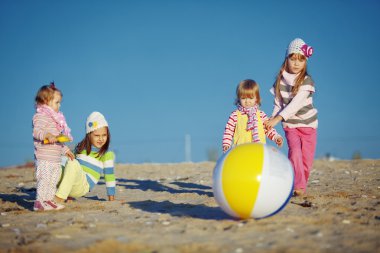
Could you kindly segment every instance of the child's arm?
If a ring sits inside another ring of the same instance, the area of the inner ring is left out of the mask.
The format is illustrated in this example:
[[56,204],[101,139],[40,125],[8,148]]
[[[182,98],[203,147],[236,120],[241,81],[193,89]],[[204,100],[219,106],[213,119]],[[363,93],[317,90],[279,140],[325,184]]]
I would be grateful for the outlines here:
[[114,153],[110,151],[105,154],[103,163],[104,165],[104,176],[106,185],[106,189],[109,201],[113,201],[114,199],[115,193],[116,181],[114,171],[114,165],[115,157]]
[[33,135],[34,139],[42,141],[46,138],[53,143],[54,143],[57,141],[54,135],[46,131],[46,127],[48,119],[45,117],[39,114],[35,114],[33,118]]
[[235,130],[237,120],[237,116],[236,111],[235,111],[231,113],[227,122],[223,136],[222,147],[223,145],[223,152],[226,152],[231,146],[232,141]]
[[74,160],[75,158],[75,156],[69,148],[65,153],[65,154],[70,160]]
[[274,96],[274,102],[272,114],[271,118],[267,121],[264,122],[264,127],[269,130],[271,129],[276,125],[284,119],[282,117],[278,115],[281,110],[281,105],[280,100],[276,94],[273,87],[270,91]]
[[272,118],[265,123],[265,127],[268,129],[272,129],[275,126],[281,121],[285,121],[296,114],[306,103],[309,95],[310,95],[310,91],[306,91],[302,90],[303,91],[299,91],[289,104],[281,111],[276,112],[275,114],[275,110],[273,111]]
[[[283,140],[281,136],[274,128],[268,129],[269,128],[264,128],[265,135],[269,138],[267,139],[269,139],[273,141],[277,144],[277,146],[281,147],[283,142]],[[260,110],[260,116],[263,122],[267,122],[268,121],[268,117],[267,116],[264,112]]]
[[265,129],[269,130],[273,129],[274,125],[275,126],[282,121],[283,121],[283,120],[282,116],[278,115],[274,117],[272,117],[267,121],[264,123]]
[[276,96],[275,96],[273,108],[272,115],[273,118],[275,116],[280,112],[281,108],[280,101],[278,97]]

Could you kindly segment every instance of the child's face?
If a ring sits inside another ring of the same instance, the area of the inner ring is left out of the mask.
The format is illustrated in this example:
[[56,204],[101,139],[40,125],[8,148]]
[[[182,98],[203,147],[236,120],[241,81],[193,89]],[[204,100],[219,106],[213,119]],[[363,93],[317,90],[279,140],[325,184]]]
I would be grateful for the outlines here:
[[242,106],[245,108],[250,108],[255,106],[257,101],[255,96],[251,98],[247,97],[248,98],[242,98],[238,99],[240,100],[241,107]]
[[288,72],[292,74],[297,74],[299,73],[305,68],[306,64],[306,60],[301,58],[296,55],[298,54],[293,54],[292,56],[288,58]]
[[54,110],[55,112],[59,112],[60,106],[61,106],[61,102],[62,98],[60,92],[56,92],[58,91],[54,92],[53,99],[48,102],[48,106]]
[[106,127],[102,127],[90,133],[90,138],[91,144],[95,147],[99,149],[106,143],[108,138],[107,129]]

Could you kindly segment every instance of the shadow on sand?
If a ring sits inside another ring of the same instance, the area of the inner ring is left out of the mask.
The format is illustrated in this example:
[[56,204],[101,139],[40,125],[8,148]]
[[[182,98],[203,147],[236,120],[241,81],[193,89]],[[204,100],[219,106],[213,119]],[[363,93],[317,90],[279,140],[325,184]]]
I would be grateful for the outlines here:
[[161,202],[150,200],[145,201],[125,202],[124,204],[131,206],[133,208],[139,209],[143,211],[154,213],[161,213],[168,214],[172,216],[181,217],[189,217],[202,219],[209,220],[232,220],[233,218],[224,213],[219,207],[211,207],[203,205],[199,205],[187,204],[182,203],[176,204],[169,201],[165,201]]
[[[15,203],[19,206],[23,207],[23,208],[28,210],[32,210],[36,194],[36,189],[34,188],[30,188],[18,187],[14,190],[15,194],[4,194],[0,193],[0,200]],[[6,209],[0,208],[1,210],[5,212],[23,210],[20,208],[15,207],[17,208],[10,208]]]
[[162,184],[160,182],[153,180],[149,180],[122,179],[118,179],[117,185],[125,187],[127,189],[138,189],[144,191],[150,191],[148,190],[159,192],[165,191],[172,194],[185,193],[195,193],[199,195],[205,195],[209,197],[213,197],[213,193],[211,191],[211,187],[192,183],[176,182],[170,182],[166,184],[170,184],[178,186],[182,189],[176,189],[170,186]]

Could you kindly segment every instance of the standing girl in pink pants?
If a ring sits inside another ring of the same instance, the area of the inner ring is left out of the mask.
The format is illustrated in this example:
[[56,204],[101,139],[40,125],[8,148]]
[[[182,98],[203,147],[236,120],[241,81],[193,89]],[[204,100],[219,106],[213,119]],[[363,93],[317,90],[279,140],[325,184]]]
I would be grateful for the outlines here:
[[278,74],[274,85],[270,92],[275,96],[274,103],[274,107],[271,119],[265,124],[268,129],[272,128],[280,122],[282,122],[289,149],[288,156],[293,166],[295,175],[294,186],[294,196],[301,196],[305,194],[310,173],[313,163],[316,145],[317,128],[318,124],[317,115],[317,111],[313,105],[313,95],[315,91],[314,83],[307,71],[307,60],[312,55],[313,51],[312,47],[308,46],[302,39],[297,38],[290,43],[287,50],[285,59]]

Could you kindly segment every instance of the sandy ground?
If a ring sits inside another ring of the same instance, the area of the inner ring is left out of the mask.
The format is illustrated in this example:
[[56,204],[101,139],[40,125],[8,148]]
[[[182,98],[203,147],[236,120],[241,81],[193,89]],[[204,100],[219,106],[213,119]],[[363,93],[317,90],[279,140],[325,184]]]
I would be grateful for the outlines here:
[[211,162],[199,163],[120,165],[116,166],[117,184],[117,201],[112,202],[106,201],[105,186],[102,182],[87,196],[66,205],[63,211],[32,212],[33,201],[35,197],[35,182],[33,178],[34,168],[14,168],[0,169],[0,198],[1,202],[0,231],[0,252],[156,252],[229,252],[233,253],[256,252],[380,252],[380,160],[360,160],[358,161],[316,161],[309,182],[309,193],[307,198],[292,198],[284,210],[274,216],[259,220],[238,220],[230,218],[218,207],[212,193],[212,171],[215,164]]

